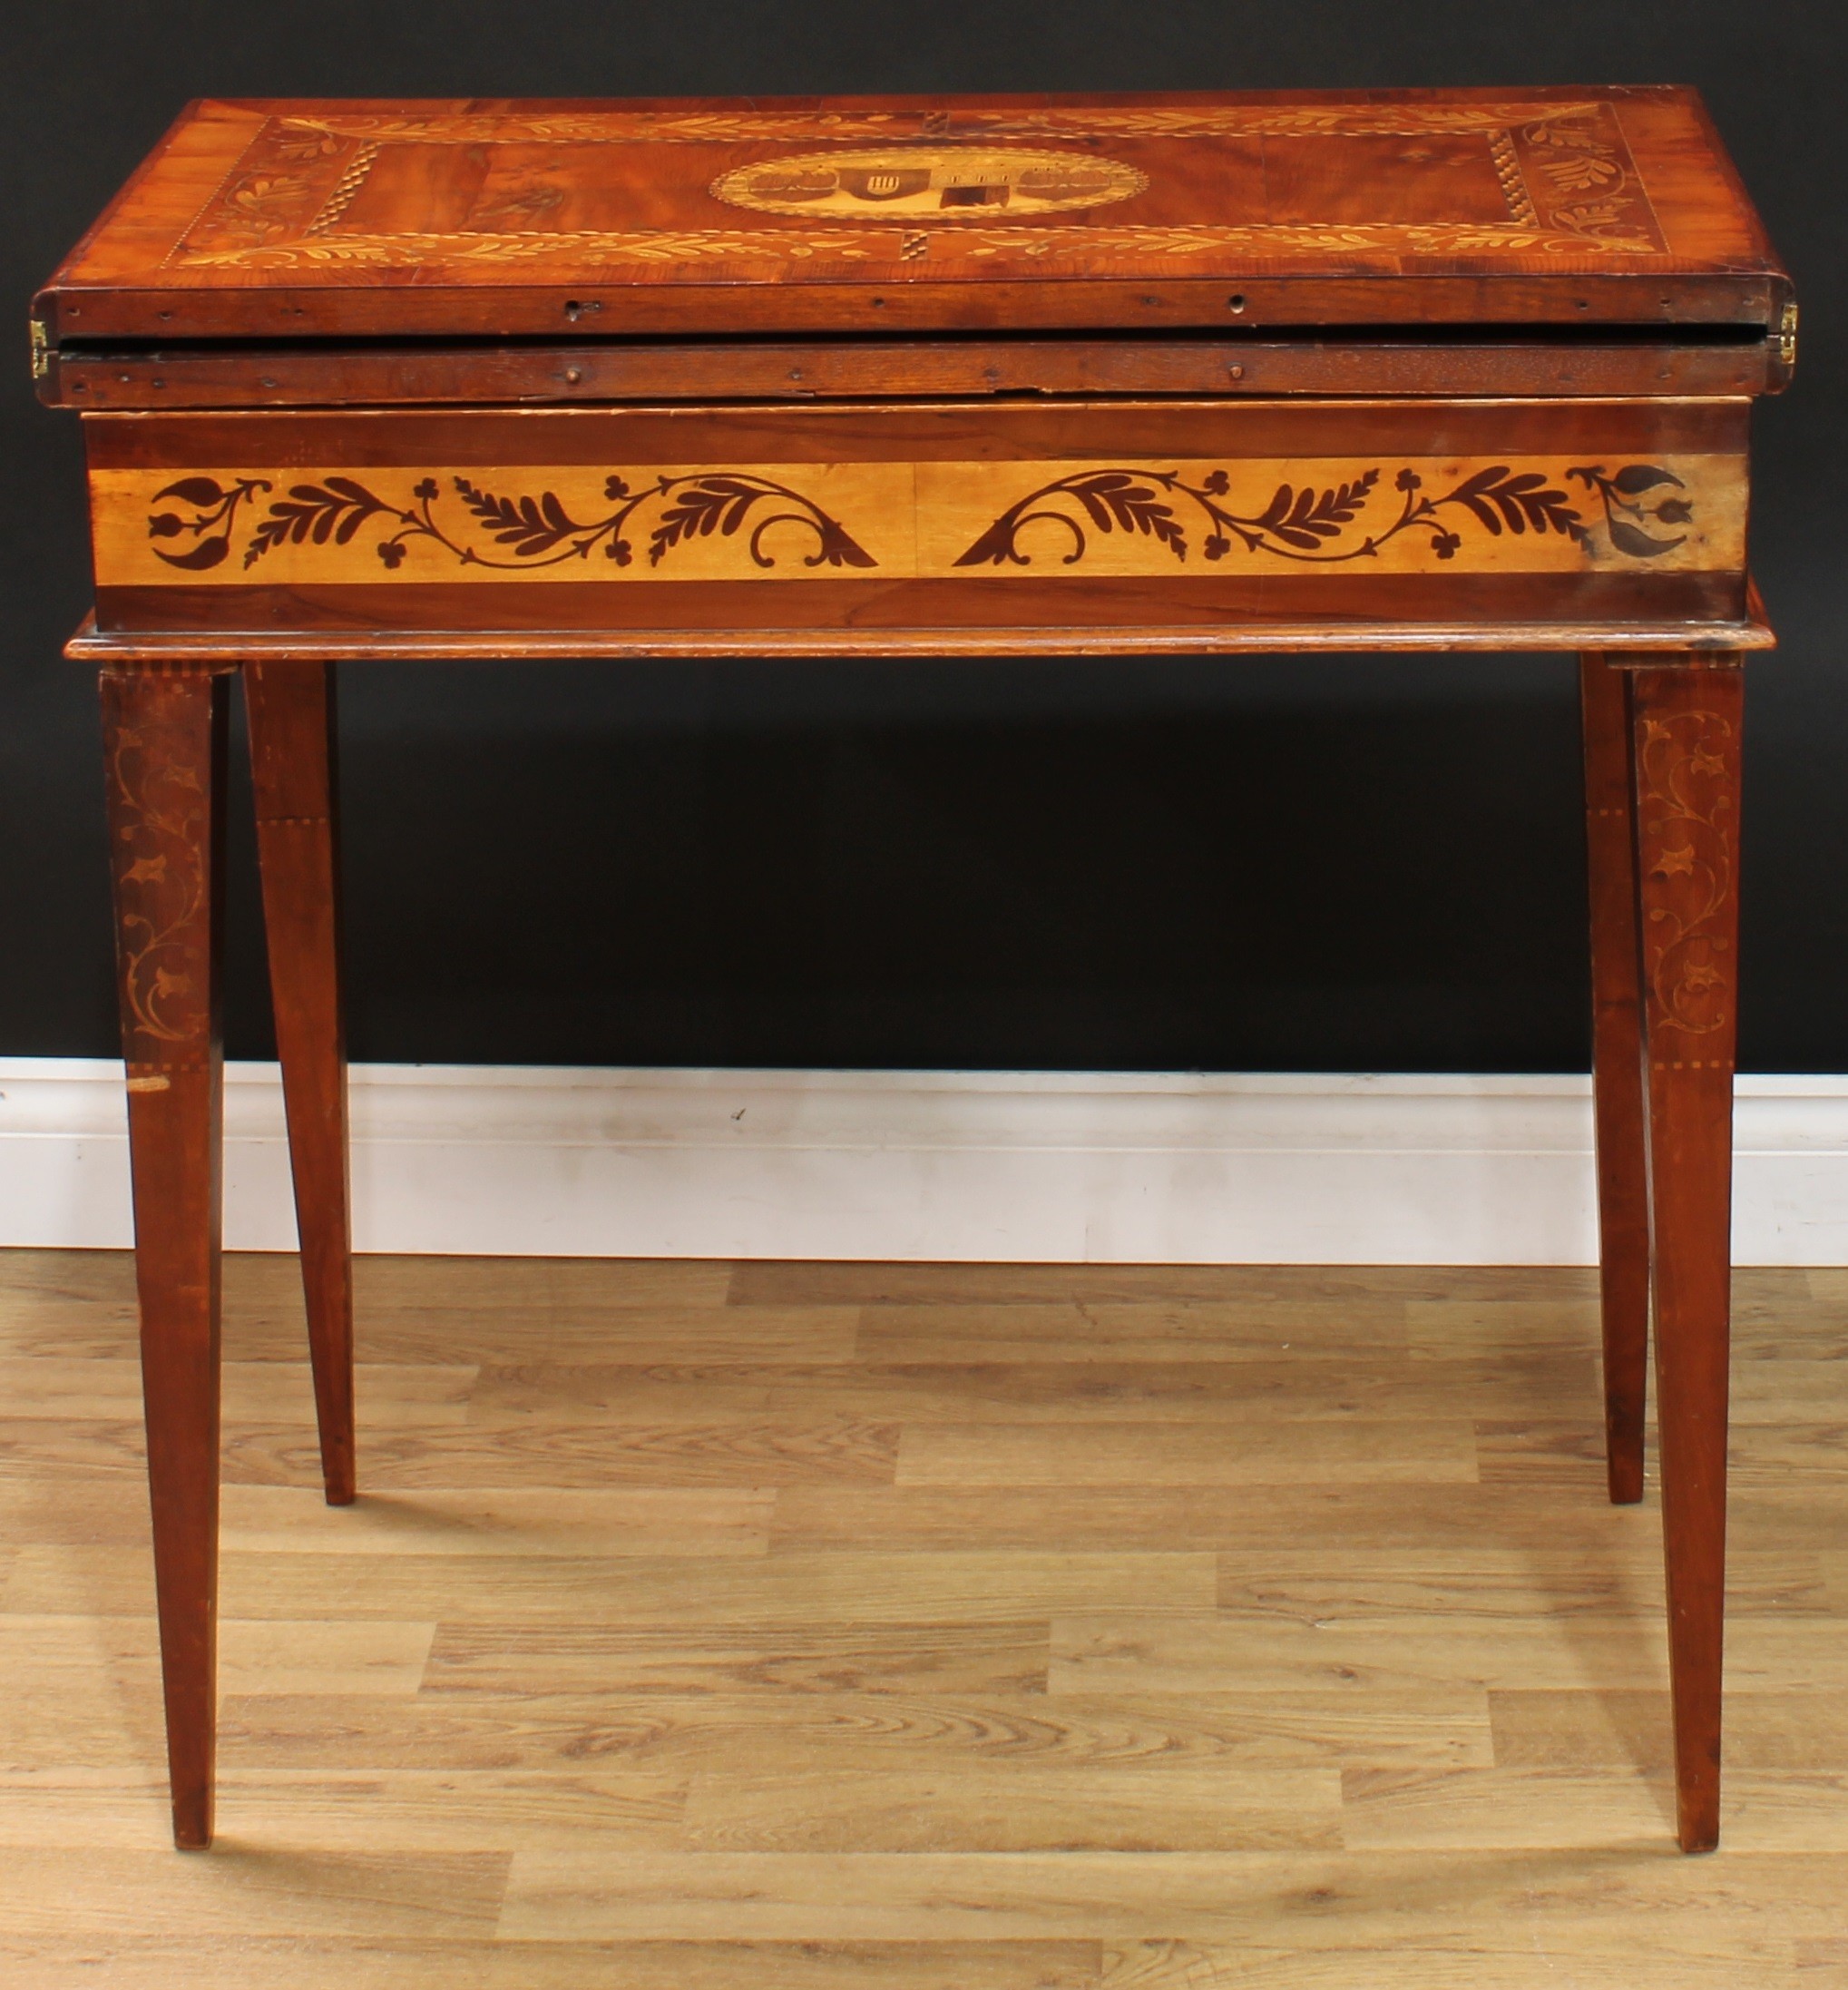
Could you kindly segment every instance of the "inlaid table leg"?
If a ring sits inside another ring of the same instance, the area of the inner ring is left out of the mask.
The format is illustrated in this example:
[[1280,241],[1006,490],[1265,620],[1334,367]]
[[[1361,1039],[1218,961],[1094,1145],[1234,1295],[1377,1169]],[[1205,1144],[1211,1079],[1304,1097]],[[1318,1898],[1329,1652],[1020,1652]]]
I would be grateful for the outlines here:
[[1657,1385],[1680,1845],[1688,1852],[1713,1848],[1718,1838],[1728,1381],[1731,1147],[1738,921],[1737,862],[1743,675],[1737,657],[1679,658],[1636,669],[1632,686],[1641,966],[1646,1029]]
[[220,1416],[220,1250],[221,1069],[219,1000],[226,701],[225,679],[213,673],[104,671],[102,699],[129,1123],[149,1470],[174,1837],[181,1848],[202,1848],[211,1842],[215,1739]]
[[1593,1015],[1593,1055],[1608,1486],[1612,1502],[1628,1505],[1642,1499],[1650,1280],[1644,1079],[1642,1069],[1628,674],[1596,653],[1580,661]]
[[247,662],[244,678],[276,1038],[282,1073],[326,1498],[333,1505],[349,1504],[355,1496],[354,1389],[347,1080],[339,970],[337,836],[332,667],[314,661]]

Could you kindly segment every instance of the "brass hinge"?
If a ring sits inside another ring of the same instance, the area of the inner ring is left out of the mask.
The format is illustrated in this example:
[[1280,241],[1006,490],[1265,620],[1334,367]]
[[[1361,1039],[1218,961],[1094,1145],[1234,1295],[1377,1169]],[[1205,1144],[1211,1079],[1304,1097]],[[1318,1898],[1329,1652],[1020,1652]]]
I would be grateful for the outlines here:
[[1794,301],[1788,301],[1783,308],[1779,328],[1778,344],[1780,359],[1785,368],[1794,368],[1797,346],[1798,306]]
[[47,329],[43,320],[34,317],[30,321],[32,375],[35,380],[46,377],[50,371],[50,351]]

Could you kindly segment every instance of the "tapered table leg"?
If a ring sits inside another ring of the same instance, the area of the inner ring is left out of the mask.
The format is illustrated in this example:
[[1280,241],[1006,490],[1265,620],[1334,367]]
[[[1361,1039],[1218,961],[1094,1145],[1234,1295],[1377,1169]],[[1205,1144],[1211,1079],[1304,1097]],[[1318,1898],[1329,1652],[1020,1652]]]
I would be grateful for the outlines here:
[[1642,976],[1647,1049],[1657,1384],[1680,1845],[1688,1852],[1713,1848],[1718,1838],[1728,1385],[1731,1135],[1737,974],[1739,788],[1743,677],[1738,657],[1679,658],[1636,670],[1632,689]]
[[1638,967],[1628,673],[1589,653],[1580,662],[1589,894],[1594,1080],[1608,1486],[1612,1502],[1628,1504],[1642,1499],[1649,1302],[1649,1243]]
[[218,1004],[226,681],[206,672],[103,672],[102,699],[129,1122],[149,1469],[174,1838],[182,1849],[208,1847],[213,1829],[220,1431],[220,1244],[222,1067]]
[[244,677],[276,1037],[282,1073],[326,1497],[331,1505],[349,1504],[355,1496],[354,1393],[347,1081],[339,969],[337,834],[332,668],[318,661],[248,662]]

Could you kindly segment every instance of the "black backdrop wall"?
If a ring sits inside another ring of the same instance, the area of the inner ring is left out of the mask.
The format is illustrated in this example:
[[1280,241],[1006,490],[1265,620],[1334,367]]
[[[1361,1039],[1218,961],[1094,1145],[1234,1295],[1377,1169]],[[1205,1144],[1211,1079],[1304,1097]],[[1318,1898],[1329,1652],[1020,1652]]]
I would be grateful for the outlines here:
[[[350,668],[342,682],[353,1051],[362,1059],[972,1067],[1553,1070],[1588,1061],[1574,669],[1569,659],[1353,660],[1257,662],[604,665]],[[14,27],[4,75],[4,283],[20,343],[0,396],[0,1054],[108,1054],[113,1030],[93,688],[56,651],[86,603],[75,424],[32,401],[24,355],[25,299],[189,96],[202,94],[600,94],[1689,81],[1704,89],[1800,285],[1804,348],[1794,393],[1761,410],[1755,564],[1785,647],[1754,671],[1748,728],[1743,1062],[1756,1070],[1848,1070],[1848,681],[1842,676],[1848,475],[1840,87],[1848,55],[1839,0],[1680,0],[1673,8],[1446,0],[519,0],[438,3],[91,0]],[[233,836],[230,1053],[270,1054],[249,838]]]

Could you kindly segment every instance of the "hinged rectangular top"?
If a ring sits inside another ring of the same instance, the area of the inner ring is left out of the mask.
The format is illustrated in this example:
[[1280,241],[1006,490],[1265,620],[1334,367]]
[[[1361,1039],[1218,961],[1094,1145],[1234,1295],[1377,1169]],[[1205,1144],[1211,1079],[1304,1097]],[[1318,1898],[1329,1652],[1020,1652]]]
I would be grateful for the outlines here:
[[1789,287],[1696,93],[1667,87],[1230,94],[642,101],[206,101],[192,104],[47,288],[35,308],[53,344],[294,338],[620,336],[631,333],[859,332],[1393,325],[1776,324]]

